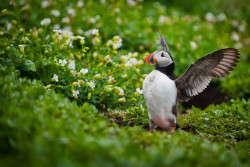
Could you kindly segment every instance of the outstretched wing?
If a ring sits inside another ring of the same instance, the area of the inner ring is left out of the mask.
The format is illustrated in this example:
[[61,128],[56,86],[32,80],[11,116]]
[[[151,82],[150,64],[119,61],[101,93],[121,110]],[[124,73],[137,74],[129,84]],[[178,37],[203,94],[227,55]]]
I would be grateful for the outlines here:
[[218,50],[216,51],[211,53],[206,56],[201,58],[195,62],[191,64],[187,71],[180,77],[175,80],[178,92],[178,98],[183,101],[187,101],[191,98],[189,97],[196,95],[201,92],[207,87],[210,82],[212,78],[220,78],[225,77],[225,75],[229,74],[229,71],[233,71],[233,67],[237,66],[236,63],[238,63],[239,55],[239,51],[236,49],[231,48],[227,48],[225,49]]

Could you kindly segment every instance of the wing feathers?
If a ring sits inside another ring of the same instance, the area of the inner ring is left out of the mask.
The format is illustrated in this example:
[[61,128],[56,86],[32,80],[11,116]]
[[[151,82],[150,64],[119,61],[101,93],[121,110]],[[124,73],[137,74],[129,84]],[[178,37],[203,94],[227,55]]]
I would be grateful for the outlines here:
[[187,71],[180,77],[175,80],[178,91],[178,95],[179,99],[185,101],[189,100],[190,96],[192,96],[196,95],[201,92],[207,87],[210,82],[212,78],[220,78],[224,77],[234,70],[233,67],[237,66],[238,61],[239,57],[238,55],[240,55],[238,50],[236,49],[231,48],[228,48],[219,50],[213,52],[191,64]]

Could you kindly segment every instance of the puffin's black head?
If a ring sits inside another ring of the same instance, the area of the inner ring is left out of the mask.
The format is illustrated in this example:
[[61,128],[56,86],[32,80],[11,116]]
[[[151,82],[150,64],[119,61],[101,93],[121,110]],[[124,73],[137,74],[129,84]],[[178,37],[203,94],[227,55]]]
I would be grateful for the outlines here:
[[171,64],[172,62],[173,64],[173,61],[169,53],[163,50],[158,50],[150,54],[145,58],[145,62],[149,64],[154,65],[157,67],[165,67]]
[[152,53],[145,58],[145,62],[149,64],[154,65],[157,67],[165,67],[173,63],[173,59],[171,55],[168,47],[165,41],[160,33],[156,30],[160,38],[160,41],[163,47],[163,50],[158,50]]

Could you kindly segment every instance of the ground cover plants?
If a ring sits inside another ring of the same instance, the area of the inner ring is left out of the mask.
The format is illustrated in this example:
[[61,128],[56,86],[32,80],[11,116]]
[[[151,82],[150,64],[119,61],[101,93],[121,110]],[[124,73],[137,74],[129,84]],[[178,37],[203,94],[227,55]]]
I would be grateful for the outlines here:
[[[135,1],[131,0],[115,1],[71,1],[65,0],[59,1],[46,1],[25,0],[21,1],[1,1],[0,31],[0,163],[5,166],[133,166],[164,166],[168,165],[183,166],[249,166],[249,117],[250,101],[249,58],[250,50],[248,46],[250,42],[249,29],[249,4],[245,1],[238,2],[234,9],[230,12],[226,10],[231,8],[220,1],[216,3],[210,2],[191,1],[192,5],[177,1]],[[164,132],[158,129],[149,133],[148,126],[148,115],[142,92],[142,84],[144,79],[153,67],[143,63],[145,56],[162,47],[153,28],[157,28],[166,39],[176,64],[176,75],[180,76],[192,62],[208,53],[220,48],[233,47],[240,50],[240,62],[234,71],[223,80],[212,80],[212,85],[216,85],[216,89],[226,94],[226,101],[222,104],[216,106],[212,105],[203,110],[196,108],[184,108],[180,103],[178,122],[179,127],[176,131]],[[235,0],[229,4],[236,4]]]

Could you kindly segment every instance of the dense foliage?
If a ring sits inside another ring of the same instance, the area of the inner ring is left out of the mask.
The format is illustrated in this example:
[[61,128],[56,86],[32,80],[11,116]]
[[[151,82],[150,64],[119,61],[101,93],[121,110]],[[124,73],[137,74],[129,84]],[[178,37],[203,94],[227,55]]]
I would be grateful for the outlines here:
[[[183,166],[223,166],[247,166],[249,162],[249,109],[250,81],[249,58],[250,50],[248,46],[250,42],[249,29],[249,5],[243,5],[248,1],[240,1],[231,12],[226,12],[220,3],[192,1],[193,5],[177,1],[159,2],[126,0],[118,1],[71,1],[65,0],[59,1],[44,1],[27,0],[23,1],[1,1],[0,29],[0,163],[6,166],[80,166],[84,165],[91,166],[164,166],[168,165]],[[143,63],[145,56],[161,47],[159,40],[154,28],[158,29],[165,37],[176,63],[175,73],[180,76],[192,62],[214,50],[227,47],[233,47],[240,50],[241,58],[237,68],[223,80],[213,80],[231,100],[219,106],[211,106],[204,110],[192,108],[178,118],[179,129],[167,133],[156,130],[149,132],[147,111],[142,93],[142,84],[145,77],[154,68]]]

